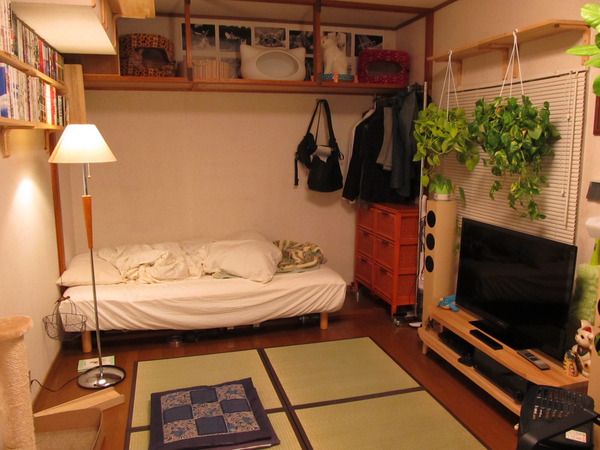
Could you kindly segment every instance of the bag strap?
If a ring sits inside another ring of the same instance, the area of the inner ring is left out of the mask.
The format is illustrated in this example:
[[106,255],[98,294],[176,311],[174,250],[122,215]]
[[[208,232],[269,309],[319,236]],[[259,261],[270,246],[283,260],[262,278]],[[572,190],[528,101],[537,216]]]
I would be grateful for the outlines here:
[[332,118],[330,108],[327,100],[322,100],[325,113],[325,121],[327,124],[329,136],[329,147],[331,147],[333,152],[337,152],[340,160],[345,158],[339,149],[335,136],[332,123]]
[[[320,119],[320,110],[321,104],[323,100],[319,99],[312,114],[306,133],[306,134],[310,133],[312,127],[314,122],[315,117],[318,111],[319,111],[319,117]],[[318,131],[318,125],[319,119],[317,121],[317,133]]]

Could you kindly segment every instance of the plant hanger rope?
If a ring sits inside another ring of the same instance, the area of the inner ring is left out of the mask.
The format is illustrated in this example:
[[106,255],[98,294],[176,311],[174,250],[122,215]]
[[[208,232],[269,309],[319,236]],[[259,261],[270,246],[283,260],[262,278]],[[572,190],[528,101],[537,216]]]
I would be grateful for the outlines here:
[[[516,66],[518,70],[518,73],[521,90],[521,95],[525,95],[519,54],[518,41],[517,37],[518,29],[515,29],[512,34],[513,36],[513,44],[510,57],[507,66],[505,74],[503,80],[500,92],[500,97],[502,97],[504,89],[506,83],[509,78],[509,73],[514,74],[515,62],[516,59]],[[512,97],[512,88],[513,84],[512,80],[513,76],[510,76],[511,80],[509,90],[509,97]]]
[[[453,51],[449,50],[448,56],[448,60],[444,79],[442,88],[440,96],[440,104],[443,104],[444,98],[444,93],[446,93],[446,105],[445,107],[447,115],[447,119],[450,109],[450,97],[451,91],[450,82],[452,85],[452,92],[454,93],[456,108],[460,107],[459,106],[452,66],[452,55]],[[446,92],[446,85],[449,88]]]

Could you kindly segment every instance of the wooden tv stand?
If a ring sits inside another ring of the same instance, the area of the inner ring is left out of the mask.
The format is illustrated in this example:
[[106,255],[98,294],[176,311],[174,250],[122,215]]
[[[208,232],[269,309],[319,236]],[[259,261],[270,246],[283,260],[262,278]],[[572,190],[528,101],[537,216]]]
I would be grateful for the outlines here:
[[521,406],[518,401],[488,378],[471,366],[459,362],[459,355],[444,342],[440,339],[440,334],[445,328],[469,344],[478,349],[513,373],[534,384],[567,388],[585,392],[587,385],[587,379],[581,376],[571,377],[566,374],[562,366],[544,355],[533,352],[550,366],[549,370],[542,371],[512,349],[503,344],[503,348],[499,350],[494,350],[483,342],[470,334],[470,330],[477,328],[469,322],[479,318],[463,310],[456,312],[436,307],[430,309],[429,321],[423,323],[423,327],[419,328],[418,333],[423,343],[423,354],[431,350],[443,358],[480,387],[514,413],[519,415]]

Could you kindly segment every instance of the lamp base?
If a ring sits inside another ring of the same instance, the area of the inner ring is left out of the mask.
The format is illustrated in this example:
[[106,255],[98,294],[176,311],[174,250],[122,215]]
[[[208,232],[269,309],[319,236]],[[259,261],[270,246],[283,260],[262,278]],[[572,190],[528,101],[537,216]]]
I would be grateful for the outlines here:
[[105,365],[101,367],[103,368],[97,367],[92,368],[81,374],[78,378],[78,385],[83,388],[90,389],[101,389],[115,385],[123,381],[126,375],[125,370],[117,366],[109,365]]

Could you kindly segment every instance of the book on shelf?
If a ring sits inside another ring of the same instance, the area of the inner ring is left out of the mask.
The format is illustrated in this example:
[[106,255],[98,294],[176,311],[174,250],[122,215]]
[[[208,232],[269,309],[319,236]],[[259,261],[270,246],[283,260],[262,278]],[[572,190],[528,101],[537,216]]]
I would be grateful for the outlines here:
[[7,69],[6,64],[0,62],[0,117],[9,118],[10,102],[7,86]]

